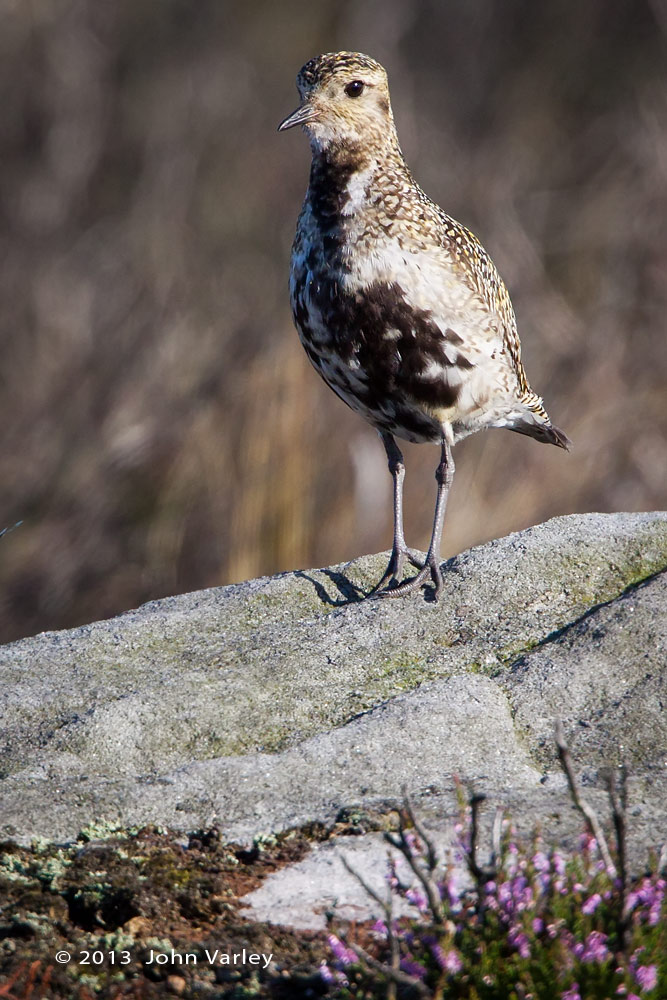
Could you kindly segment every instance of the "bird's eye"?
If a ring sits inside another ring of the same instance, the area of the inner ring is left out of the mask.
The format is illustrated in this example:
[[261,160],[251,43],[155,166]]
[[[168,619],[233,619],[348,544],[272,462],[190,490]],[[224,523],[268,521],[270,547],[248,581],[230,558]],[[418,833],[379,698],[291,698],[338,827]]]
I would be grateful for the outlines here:
[[353,98],[360,96],[364,88],[364,81],[356,80],[347,84],[344,89],[347,96]]

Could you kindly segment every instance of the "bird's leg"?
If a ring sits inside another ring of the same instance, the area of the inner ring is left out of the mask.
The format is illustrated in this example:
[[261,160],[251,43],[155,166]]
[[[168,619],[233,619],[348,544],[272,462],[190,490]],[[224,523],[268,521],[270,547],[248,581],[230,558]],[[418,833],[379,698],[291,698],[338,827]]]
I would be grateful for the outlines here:
[[429,574],[434,585],[434,600],[438,600],[443,588],[443,580],[440,565],[440,551],[443,526],[448,496],[452,482],[455,468],[449,443],[443,436],[441,450],[441,458],[435,476],[438,487],[432,535],[425,564],[417,575],[394,588],[385,590],[378,596],[385,597],[399,596],[416,590],[426,582]]
[[416,568],[421,568],[421,564],[406,546],[403,528],[403,483],[405,475],[405,468],[402,454],[393,436],[386,432],[381,432],[380,436],[383,442],[387,456],[389,470],[393,480],[393,506],[394,528],[392,552],[388,566],[381,579],[371,592],[373,596],[388,583],[400,580],[406,557]]

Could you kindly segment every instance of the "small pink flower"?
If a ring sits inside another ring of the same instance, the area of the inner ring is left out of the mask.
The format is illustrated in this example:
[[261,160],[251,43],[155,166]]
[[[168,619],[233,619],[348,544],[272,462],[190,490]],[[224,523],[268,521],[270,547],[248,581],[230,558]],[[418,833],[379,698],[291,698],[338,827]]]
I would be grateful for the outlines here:
[[518,952],[521,958],[529,958],[531,954],[530,944],[527,936],[519,926],[510,929],[508,936],[508,941]]
[[427,901],[425,895],[419,890],[415,888],[412,888],[407,891],[406,896],[407,901],[417,907],[421,913],[424,913],[428,907]]
[[454,949],[450,949],[444,956],[443,969],[451,974],[455,974],[462,970],[463,964],[458,954]]
[[574,983],[571,988],[565,991],[561,995],[561,1000],[581,1000],[578,983]]
[[555,871],[561,877],[565,875],[566,867],[565,859],[555,850],[552,855],[552,863]]
[[634,973],[636,981],[643,990],[648,992],[654,989],[657,984],[657,968],[655,964],[648,966],[639,966]]
[[587,915],[593,914],[602,900],[600,893],[594,893],[582,906],[582,912]]
[[597,849],[597,839],[587,832],[584,832],[580,838],[580,846],[583,851],[595,852]]
[[460,893],[455,874],[451,873],[444,881],[441,888],[441,894],[444,895],[446,893],[450,907],[453,912],[458,912],[461,908],[461,904]]
[[408,846],[413,854],[417,854],[421,852],[422,847],[421,842],[417,836],[411,831],[407,831],[405,835],[405,839]]
[[385,877],[389,885],[393,889],[398,889],[400,885],[397,873],[396,862],[394,858],[390,856],[387,863],[387,872]]
[[534,854],[532,861],[533,865],[537,871],[542,872],[550,867],[547,855],[543,851],[539,851]]
[[607,935],[597,931],[592,931],[588,936],[585,943],[585,947],[581,956],[582,961],[587,962],[594,962],[601,963],[609,959],[610,953],[606,945]]
[[330,947],[336,959],[344,965],[352,964],[358,961],[357,955],[351,949],[347,948],[343,942],[333,934],[329,934],[327,939]]
[[325,962],[321,962],[318,970],[321,977],[326,983],[333,983],[335,979],[334,975]]
[[511,910],[512,904],[512,894],[510,882],[503,882],[498,886],[496,895],[499,903],[504,907]]

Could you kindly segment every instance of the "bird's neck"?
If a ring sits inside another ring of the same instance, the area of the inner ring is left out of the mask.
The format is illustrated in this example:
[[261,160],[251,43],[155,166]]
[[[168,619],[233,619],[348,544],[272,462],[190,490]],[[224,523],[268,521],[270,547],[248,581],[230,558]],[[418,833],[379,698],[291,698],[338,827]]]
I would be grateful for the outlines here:
[[389,173],[389,167],[392,172],[408,170],[396,141],[391,137],[384,145],[370,146],[361,142],[347,141],[333,142],[323,147],[313,147],[308,198],[312,212],[319,225],[325,230],[335,228],[346,218],[364,210],[371,197],[376,198],[381,186],[375,181]]

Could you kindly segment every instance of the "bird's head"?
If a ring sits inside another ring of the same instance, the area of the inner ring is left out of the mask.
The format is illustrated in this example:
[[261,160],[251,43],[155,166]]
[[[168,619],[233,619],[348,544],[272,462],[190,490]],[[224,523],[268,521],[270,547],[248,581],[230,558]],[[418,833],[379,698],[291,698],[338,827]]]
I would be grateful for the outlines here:
[[386,73],[380,64],[364,54],[352,52],[339,52],[317,56],[304,65],[297,76],[297,85],[301,98],[301,105],[280,124],[279,131],[298,125],[304,126],[314,148],[322,150],[333,144],[384,144],[395,133]]

